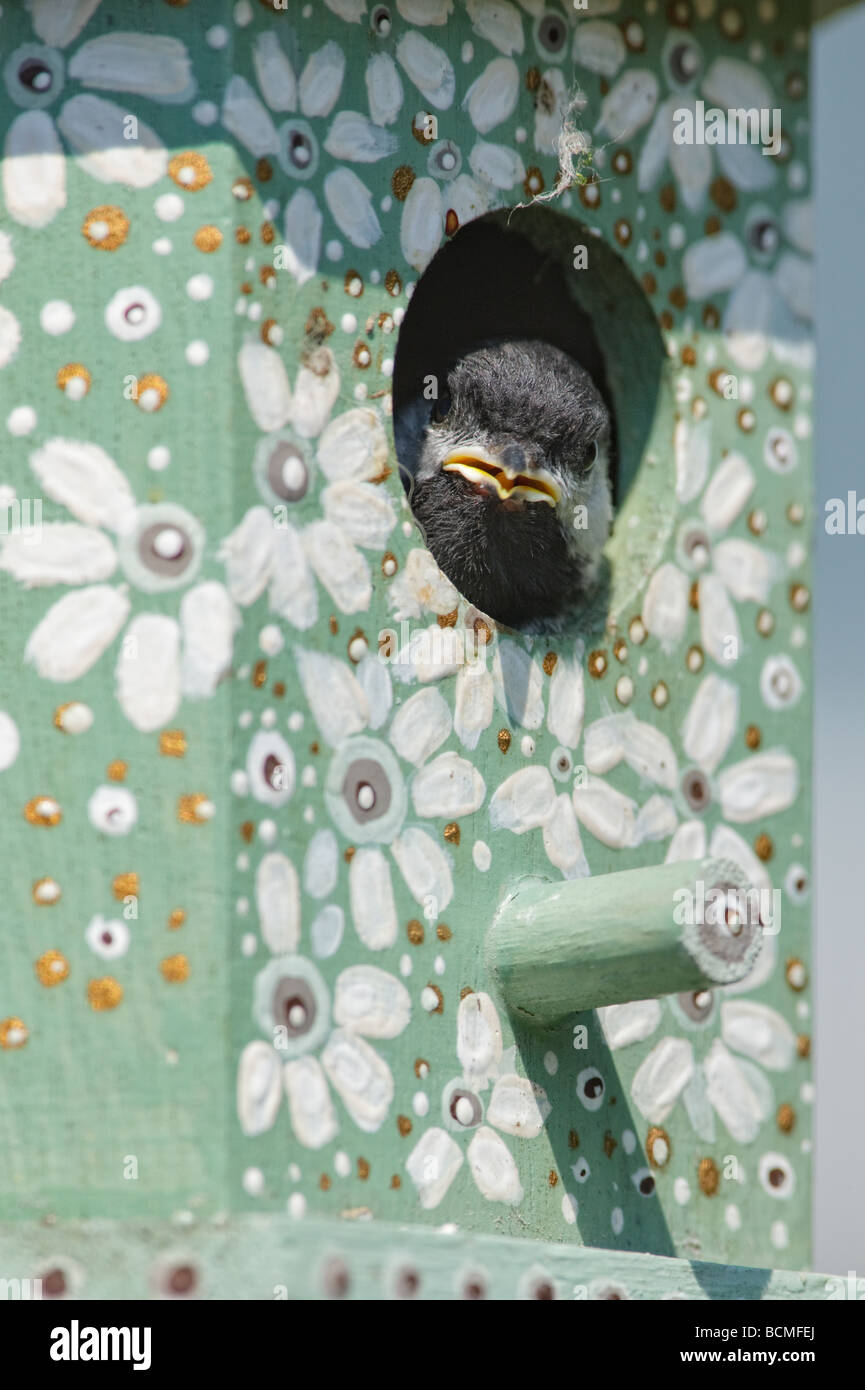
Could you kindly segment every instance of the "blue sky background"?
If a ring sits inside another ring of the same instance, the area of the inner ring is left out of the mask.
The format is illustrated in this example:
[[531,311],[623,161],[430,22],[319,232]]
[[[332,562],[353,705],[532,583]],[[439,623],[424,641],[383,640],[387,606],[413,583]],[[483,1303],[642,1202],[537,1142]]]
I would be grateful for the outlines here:
[[816,484],[818,511],[815,646],[816,691],[815,768],[816,1106],[816,1211],[814,1268],[835,1272],[855,1270],[865,1279],[865,1080],[865,915],[858,876],[865,863],[865,536],[827,536],[820,520],[827,499],[854,489],[865,499],[865,151],[863,109],[865,58],[865,6],[861,5],[817,27],[813,69],[815,117],[814,161],[816,173],[818,258]]

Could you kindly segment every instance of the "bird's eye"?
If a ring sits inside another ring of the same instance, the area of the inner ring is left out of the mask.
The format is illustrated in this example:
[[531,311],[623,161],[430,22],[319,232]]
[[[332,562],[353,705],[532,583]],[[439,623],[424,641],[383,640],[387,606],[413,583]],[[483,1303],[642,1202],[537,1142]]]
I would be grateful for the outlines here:
[[434,401],[432,412],[432,418],[435,423],[442,423],[450,411],[451,405],[451,397],[448,390],[444,389],[439,397]]

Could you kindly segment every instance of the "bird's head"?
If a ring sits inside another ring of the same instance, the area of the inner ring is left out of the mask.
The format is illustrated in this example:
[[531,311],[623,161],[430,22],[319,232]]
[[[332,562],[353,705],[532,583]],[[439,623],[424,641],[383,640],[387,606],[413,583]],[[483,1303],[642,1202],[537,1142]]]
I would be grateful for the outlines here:
[[610,523],[610,499],[607,468],[611,427],[607,408],[589,375],[565,352],[538,341],[509,341],[489,344],[464,356],[455,364],[431,406],[412,487],[412,507],[438,565],[472,603],[495,619],[515,628],[538,628],[558,622],[593,582]]

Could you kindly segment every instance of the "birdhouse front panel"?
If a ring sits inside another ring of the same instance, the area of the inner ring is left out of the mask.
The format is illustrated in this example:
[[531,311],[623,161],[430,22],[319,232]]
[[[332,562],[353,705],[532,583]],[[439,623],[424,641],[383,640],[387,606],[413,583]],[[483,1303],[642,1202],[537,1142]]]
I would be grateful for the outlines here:
[[[345,1292],[309,1273],[334,1252],[399,1249],[390,1227],[477,1237],[482,1283],[502,1267],[514,1298],[545,1262],[585,1245],[598,1290],[622,1252],[797,1271],[810,1258],[810,567],[812,388],[808,4],[690,0],[545,4],[543,0],[239,1],[22,0],[3,7],[0,356],[4,442],[0,480],[0,758],[6,874],[0,954],[0,1113],[8,1150],[0,1216],[25,1273],[103,1297],[118,1270],[165,1295],[304,1296]],[[717,917],[688,917],[720,883]],[[745,931],[733,887],[758,915]]]

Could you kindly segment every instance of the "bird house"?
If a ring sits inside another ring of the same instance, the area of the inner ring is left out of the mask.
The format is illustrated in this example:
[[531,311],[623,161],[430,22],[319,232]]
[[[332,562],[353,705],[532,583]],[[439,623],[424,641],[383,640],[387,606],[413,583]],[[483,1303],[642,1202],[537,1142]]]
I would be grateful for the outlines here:
[[[549,0],[164,0],[34,0],[4,7],[0,361],[5,423],[0,499],[0,771],[6,852],[0,993],[0,1116],[6,1139],[6,1268],[56,1294],[192,1297],[825,1297],[826,1280],[792,1273],[810,1265],[811,1108],[810,863],[812,272],[808,3],[776,0]],[[548,340],[586,369],[610,415],[613,516],[598,589],[554,631],[511,628],[464,594],[428,549],[393,426],[416,399],[432,401],[470,345],[504,338]]]

